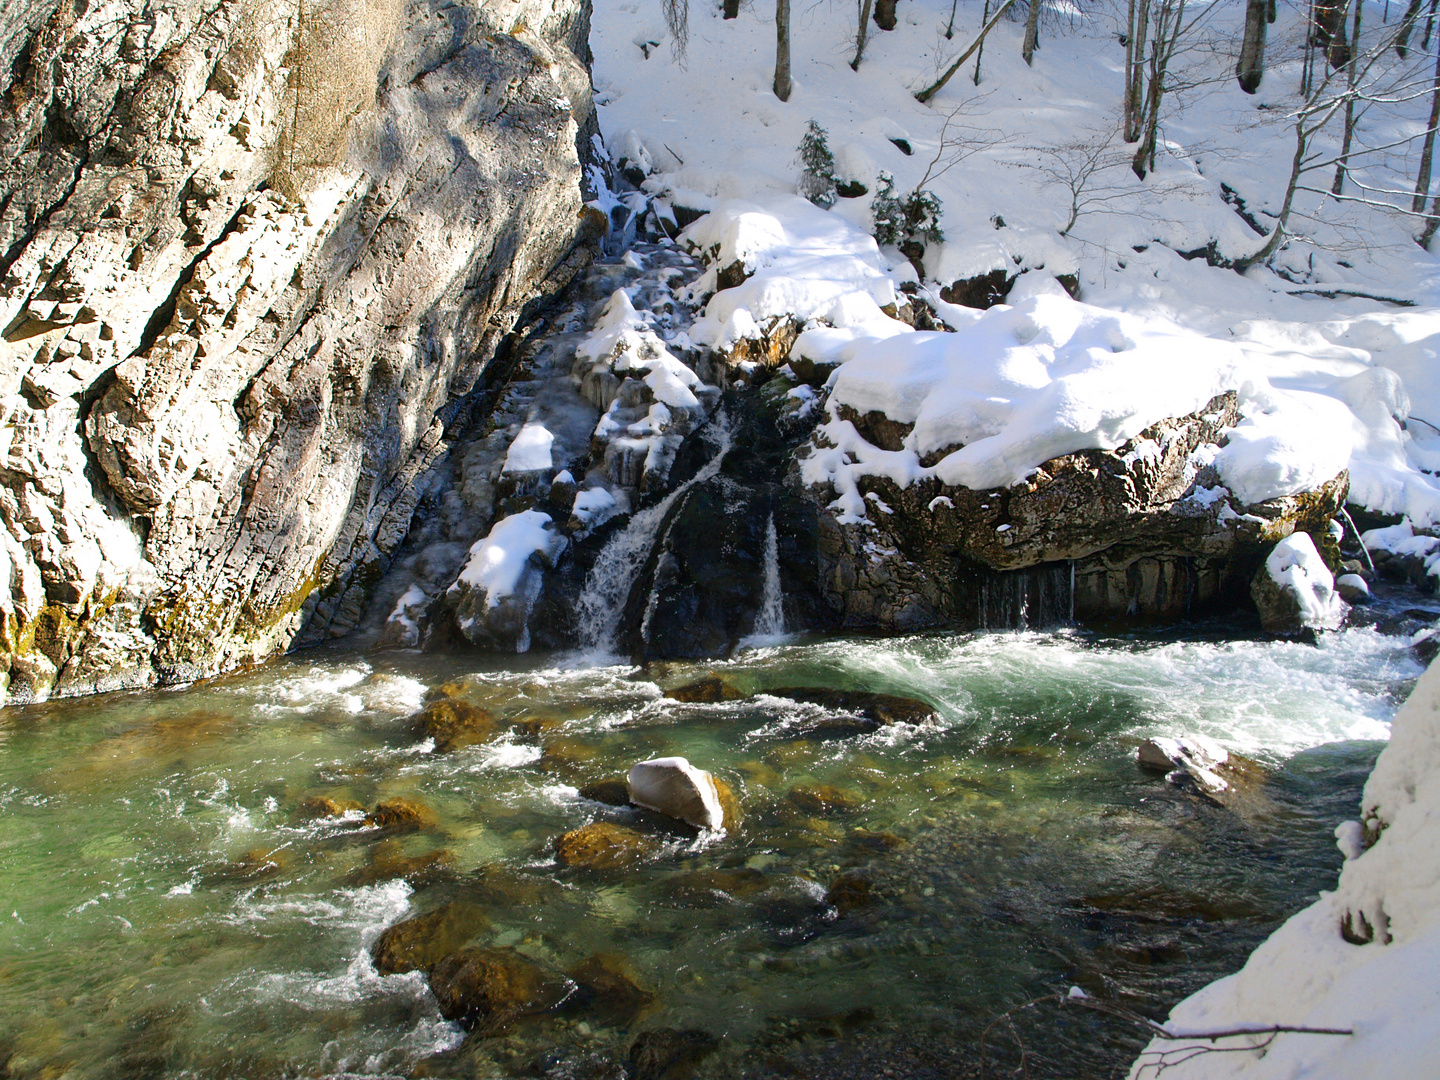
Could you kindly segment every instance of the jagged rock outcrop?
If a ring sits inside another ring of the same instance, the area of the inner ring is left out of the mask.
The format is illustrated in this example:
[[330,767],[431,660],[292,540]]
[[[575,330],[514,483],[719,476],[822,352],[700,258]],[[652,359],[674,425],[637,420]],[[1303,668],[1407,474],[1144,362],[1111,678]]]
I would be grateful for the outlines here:
[[554,291],[590,259],[585,243],[603,223],[583,208],[581,157],[595,132],[587,68],[589,0],[339,0],[298,9],[265,1],[13,0],[0,14],[0,401],[9,435],[0,480],[0,539],[11,589],[0,613],[0,677],[10,701],[194,678],[270,654],[294,641],[341,633],[356,624],[370,588],[408,530],[421,478],[465,427],[509,341],[527,325],[531,299]]
[[[810,492],[819,506],[820,586],[848,626],[911,630],[934,626],[1022,626],[1069,619],[1132,616],[1179,618],[1222,603],[1243,605],[1253,573],[1273,544],[1298,530],[1325,535],[1349,488],[1344,473],[1314,491],[1246,507],[1225,489],[1202,448],[1214,446],[1241,417],[1234,392],[1219,395],[1195,414],[1159,422],[1113,451],[1089,450],[1050,460],[1021,485],[985,491],[947,486],[931,476],[903,488],[884,476],[864,476],[859,484],[871,510],[864,522],[842,523],[828,505],[834,493],[824,485]],[[905,434],[851,414],[859,432],[885,449]]]

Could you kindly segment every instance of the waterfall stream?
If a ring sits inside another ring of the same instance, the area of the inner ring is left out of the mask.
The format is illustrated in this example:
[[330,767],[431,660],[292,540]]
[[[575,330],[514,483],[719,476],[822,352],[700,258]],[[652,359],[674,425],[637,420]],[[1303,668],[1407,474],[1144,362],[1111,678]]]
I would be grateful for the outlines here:
[[659,537],[659,532],[673,507],[691,488],[716,476],[732,446],[733,432],[728,416],[721,409],[702,434],[713,449],[713,455],[696,474],[657,503],[632,515],[626,526],[607,543],[587,576],[576,606],[577,637],[582,653],[588,658],[597,661],[614,658],[618,651],[617,638],[627,601],[636,579],[647,561]]
[[757,616],[752,637],[761,641],[782,638],[785,632],[784,626],[783,595],[780,578],[778,537],[773,514],[767,520],[765,543],[765,559],[762,600]]

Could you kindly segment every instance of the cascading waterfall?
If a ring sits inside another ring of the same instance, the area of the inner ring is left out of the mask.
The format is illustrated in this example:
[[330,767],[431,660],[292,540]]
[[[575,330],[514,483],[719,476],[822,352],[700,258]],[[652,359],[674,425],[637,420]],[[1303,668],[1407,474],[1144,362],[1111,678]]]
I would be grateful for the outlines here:
[[636,578],[648,559],[659,537],[659,531],[674,506],[691,488],[716,476],[732,446],[733,433],[728,415],[719,410],[712,425],[703,434],[714,449],[712,457],[691,479],[680,485],[660,502],[631,516],[625,527],[605,545],[587,577],[577,604],[577,634],[582,651],[589,656],[610,658],[617,655],[617,639],[626,604]]
[[765,545],[765,561],[762,600],[757,616],[753,636],[759,638],[777,638],[784,635],[783,596],[780,577],[778,537],[773,514],[767,518]]
[[1070,625],[1074,622],[1075,571],[1073,562],[1044,564],[1019,570],[982,573],[975,583],[975,612],[977,628],[988,630],[1034,630]]

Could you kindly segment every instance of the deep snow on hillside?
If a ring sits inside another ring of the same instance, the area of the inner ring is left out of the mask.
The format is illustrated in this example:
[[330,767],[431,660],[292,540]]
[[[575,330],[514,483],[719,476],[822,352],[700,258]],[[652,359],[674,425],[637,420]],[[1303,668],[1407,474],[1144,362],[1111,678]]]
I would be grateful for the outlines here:
[[[1117,435],[1174,413],[1176,394],[1157,392],[1157,384],[1200,381],[1194,367],[1228,367],[1221,380],[1241,391],[1250,420],[1234,442],[1247,461],[1230,486],[1244,498],[1301,490],[1320,462],[1350,462],[1353,501],[1427,526],[1440,521],[1440,488],[1424,470],[1440,466],[1440,439],[1422,420],[1440,420],[1440,262],[1412,242],[1403,219],[1330,200],[1302,228],[1315,242],[1296,241],[1245,276],[1178,254],[1212,247],[1232,260],[1257,250],[1264,240],[1224,199],[1233,191],[1262,225],[1279,204],[1294,143],[1284,120],[1298,80],[1298,16],[1286,6],[1271,36],[1272,69],[1254,97],[1238,90],[1225,51],[1185,56],[1185,73],[1212,79],[1172,99],[1157,168],[1143,183],[1132,174],[1117,129],[1123,62],[1113,5],[1051,6],[1033,69],[1019,58],[1020,23],[1002,23],[987,40],[981,84],[972,84],[970,65],[926,106],[912,96],[973,37],[981,19],[979,4],[961,3],[953,40],[942,36],[950,6],[935,0],[906,0],[895,32],[872,31],[859,73],[851,71],[853,8],[836,2],[795,8],[795,91],[787,104],[771,92],[775,32],[766,5],[749,5],[735,21],[695,4],[686,54],[675,55],[657,3],[629,3],[597,11],[595,75],[602,122],[612,150],[651,169],[645,190],[677,206],[720,212],[689,237],[707,247],[749,222],[748,267],[791,264],[712,302],[716,343],[747,332],[784,308],[816,322],[797,350],[887,368],[901,344],[878,345],[907,329],[877,313],[874,282],[837,288],[836,264],[852,263],[870,228],[869,196],[841,200],[828,213],[835,239],[827,258],[796,192],[796,148],[811,118],[827,129],[840,176],[875,189],[880,171],[892,173],[901,192],[922,181],[942,199],[945,240],[925,253],[926,278],[936,287],[998,268],[1079,274],[1081,300],[1186,342],[1166,355],[1131,354],[1129,371],[1154,371],[1150,386],[1114,378],[1100,388],[1104,415],[1059,402],[1047,416],[1026,415],[1031,430],[1006,437],[1007,419],[969,430],[972,437],[1030,444],[1032,452],[959,475],[1011,478],[1042,461],[1044,447],[1113,446]],[[1054,177],[1107,139],[1117,160],[1092,179],[1085,209],[1069,236],[1059,235],[1070,212],[1070,191]],[[1218,4],[1205,25],[1233,44],[1241,4]],[[1040,332],[1068,340],[1076,318],[1058,302]],[[899,285],[916,274],[899,252],[889,248],[876,260]],[[1048,427],[1090,433],[1087,441],[1030,437]],[[1317,295],[1338,290],[1408,300],[1407,308],[1359,297]],[[782,257],[787,237],[806,237],[808,258]],[[975,314],[936,304],[956,330]],[[1365,182],[1394,184],[1377,159]],[[1391,127],[1368,129],[1360,137],[1374,143],[1393,136]],[[1411,128],[1423,126],[1424,101],[1418,101]],[[1370,17],[1381,33],[1381,4]]]

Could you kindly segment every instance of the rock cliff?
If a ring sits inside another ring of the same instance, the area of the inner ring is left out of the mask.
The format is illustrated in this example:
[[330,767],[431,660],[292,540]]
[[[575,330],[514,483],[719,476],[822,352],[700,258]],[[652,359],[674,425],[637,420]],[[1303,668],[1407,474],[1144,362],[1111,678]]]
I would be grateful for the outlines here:
[[263,0],[10,0],[0,12],[0,391],[6,434],[0,486],[0,537],[11,588],[0,602],[0,680],[7,701],[194,679],[275,652],[304,630],[311,641],[354,626],[372,585],[409,529],[421,479],[463,431],[538,305],[588,262],[597,217],[584,211],[581,171],[595,131],[587,66],[589,0],[343,0],[299,5]]

